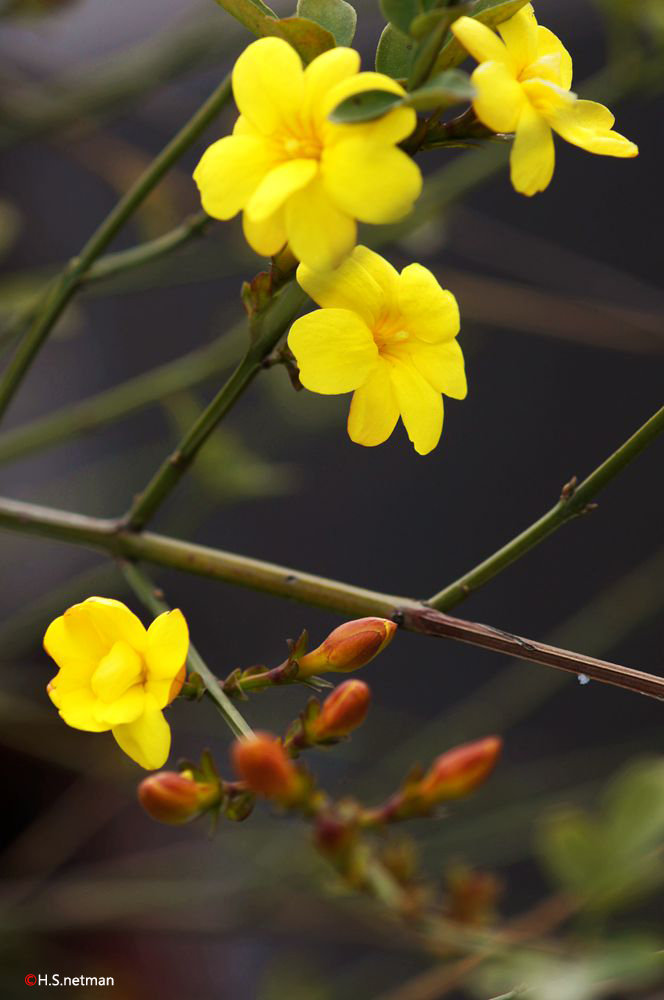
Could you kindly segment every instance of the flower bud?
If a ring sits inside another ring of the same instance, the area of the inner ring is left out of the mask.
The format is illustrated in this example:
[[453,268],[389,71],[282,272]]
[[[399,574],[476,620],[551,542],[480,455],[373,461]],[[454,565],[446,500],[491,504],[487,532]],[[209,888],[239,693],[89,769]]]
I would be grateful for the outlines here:
[[472,791],[486,779],[494,768],[502,748],[502,740],[498,737],[493,736],[456,747],[439,756],[423,779],[417,784],[416,798],[425,800],[430,806],[439,802],[464,796]]
[[362,724],[368,712],[371,697],[371,693],[367,684],[357,679],[351,679],[344,682],[331,693],[323,703],[320,714],[311,724],[309,731],[312,738],[318,742],[343,738]]
[[196,782],[191,772],[176,773],[164,771],[152,775],[143,780],[138,787],[138,798],[143,808],[154,820],[169,824],[181,824],[191,821],[220,802],[221,790],[219,785],[211,782]]
[[299,676],[304,677],[323,672],[350,672],[366,665],[387,646],[392,639],[397,627],[395,623],[386,619],[367,617],[342,624],[332,632],[318,648],[298,659]]
[[251,790],[267,798],[287,803],[296,799],[300,784],[298,773],[285,751],[280,741],[270,733],[256,732],[249,737],[235,742],[232,748],[232,758],[234,767],[238,775]]

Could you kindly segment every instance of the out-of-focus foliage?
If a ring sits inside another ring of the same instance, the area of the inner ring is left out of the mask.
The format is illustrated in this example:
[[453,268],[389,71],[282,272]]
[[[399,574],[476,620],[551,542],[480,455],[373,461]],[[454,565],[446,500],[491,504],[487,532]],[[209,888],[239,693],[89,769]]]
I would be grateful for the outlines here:
[[579,897],[589,909],[604,913],[614,911],[636,899],[653,892],[661,885],[664,875],[662,848],[664,840],[664,757],[633,764],[620,773],[609,786],[597,814],[592,816],[582,810],[569,808],[554,814],[542,824],[539,842],[539,854],[544,864],[561,887]]

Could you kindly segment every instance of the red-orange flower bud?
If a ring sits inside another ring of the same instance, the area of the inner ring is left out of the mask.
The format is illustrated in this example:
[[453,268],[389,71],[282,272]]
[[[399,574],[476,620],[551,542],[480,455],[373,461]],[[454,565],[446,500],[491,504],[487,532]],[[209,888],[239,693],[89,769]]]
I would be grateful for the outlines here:
[[232,758],[234,767],[238,775],[251,790],[267,798],[283,802],[292,801],[297,795],[300,783],[297,771],[285,751],[280,741],[270,733],[256,732],[250,736],[234,743],[232,749]]
[[318,648],[299,659],[298,663],[300,676],[309,676],[316,673],[327,672],[350,672],[366,665],[387,646],[392,639],[397,627],[394,622],[380,618],[367,617],[342,624],[332,632]]
[[371,692],[367,684],[357,679],[350,679],[338,686],[324,701],[319,716],[311,723],[310,734],[317,741],[342,738],[360,726],[366,717],[371,699]]
[[472,791],[488,777],[496,764],[502,748],[502,740],[498,737],[493,736],[456,747],[439,756],[423,779],[417,784],[417,797],[425,800],[432,805],[439,802],[464,796]]
[[163,771],[149,776],[140,783],[138,789],[138,797],[141,805],[151,818],[163,823],[174,824],[182,824],[192,820],[219,803],[221,796],[220,786],[211,782],[196,782],[189,772],[180,773]]

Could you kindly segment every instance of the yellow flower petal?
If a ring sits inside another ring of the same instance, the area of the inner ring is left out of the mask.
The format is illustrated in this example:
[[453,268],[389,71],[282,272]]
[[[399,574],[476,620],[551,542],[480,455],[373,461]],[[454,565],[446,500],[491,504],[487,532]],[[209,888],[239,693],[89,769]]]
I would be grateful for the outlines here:
[[268,257],[277,254],[285,245],[287,241],[285,214],[283,210],[279,210],[268,218],[259,222],[251,220],[245,211],[242,221],[245,238],[254,251],[262,256]]
[[357,313],[369,327],[373,326],[385,307],[385,295],[382,288],[377,282],[363,263],[360,248],[356,247],[337,269],[329,271],[315,271],[303,264],[299,265],[297,272],[297,282],[320,307],[348,309]]
[[89,732],[107,732],[111,725],[99,721],[96,715],[97,700],[89,689],[79,689],[62,695],[57,706],[61,717],[70,727]]
[[549,80],[564,89],[569,90],[572,84],[573,74],[573,68],[572,59],[570,54],[555,34],[543,26],[537,26],[537,57],[526,70],[524,77],[537,77]]
[[242,209],[276,161],[262,138],[249,135],[234,135],[224,137],[208,147],[192,175],[200,191],[202,206],[208,214],[215,218],[223,220],[230,219]]
[[116,726],[112,728],[113,735],[121,748],[129,757],[145,769],[154,770],[163,766],[167,759],[170,751],[171,737],[170,728],[156,702],[155,698],[150,694],[146,694],[144,712],[133,722]]
[[467,394],[467,385],[463,355],[457,339],[443,343],[437,344],[427,344],[420,342],[407,342],[412,362],[420,373],[437,392],[445,394],[456,399],[464,399]]
[[478,62],[493,61],[502,62],[512,68],[513,63],[506,46],[493,31],[473,18],[463,16],[453,23],[451,30],[457,39],[463,46]]
[[147,632],[139,619],[128,607],[121,602],[115,600],[98,597],[91,597],[81,604],[77,605],[65,612],[65,618],[80,616],[87,617],[108,649],[118,640],[124,640],[139,653],[144,650],[147,640]]
[[353,394],[348,419],[348,433],[351,440],[358,444],[369,447],[379,445],[389,438],[399,418],[399,411],[390,376],[389,364],[380,358],[378,364],[366,380]]
[[360,67],[360,54],[352,49],[344,47],[336,47],[317,56],[304,70],[304,110],[315,122],[322,123],[328,114],[327,94],[334,87],[348,78],[356,75]]
[[62,675],[78,680],[81,686],[87,683],[97,667],[99,659],[108,651],[107,645],[101,641],[100,636],[86,617],[69,613],[67,617],[61,616],[54,620],[46,631],[43,642],[45,650],[58,666]]
[[460,322],[458,305],[452,293],[441,288],[433,274],[426,268],[418,264],[412,264],[404,268],[399,278],[398,287],[398,301],[405,328],[411,335],[429,343],[437,343],[452,339],[459,332]]
[[185,663],[189,648],[189,630],[183,614],[178,608],[157,616],[148,629],[148,640],[145,655],[148,680],[167,680],[171,682],[177,675]]
[[97,700],[94,709],[95,718],[107,728],[133,722],[143,713],[145,705],[145,692],[141,684],[136,684],[112,702]]
[[115,643],[107,655],[102,658],[90,681],[91,689],[96,696],[106,702],[112,702],[121,696],[132,686],[140,681],[143,671],[143,660],[129,644],[121,640]]
[[290,196],[310,183],[318,172],[318,161],[311,159],[291,159],[271,169],[263,179],[256,189],[246,205],[246,214],[252,221],[259,222],[264,221],[282,207]]
[[378,351],[370,330],[356,313],[343,309],[333,308],[318,310],[296,320],[288,336],[288,345],[298,361],[301,383],[309,390],[323,394],[337,394],[352,391],[364,382],[376,364]]
[[326,190],[340,209],[360,221],[377,224],[393,222],[402,218],[410,211],[422,188],[422,177],[419,169],[410,157],[396,147],[369,142],[359,137],[347,139],[324,150],[321,163],[323,182]]
[[304,94],[304,75],[300,58],[292,47],[282,39],[269,37],[257,40],[248,46],[236,61],[232,75],[233,92],[240,112],[253,126],[265,135],[271,135],[284,119],[296,120],[301,107]]
[[615,119],[609,109],[600,104],[584,100],[576,100],[572,104],[560,108],[548,119],[551,127],[567,141],[592,153],[628,158],[638,155],[638,146],[612,129]]
[[496,132],[514,132],[525,101],[522,87],[504,63],[489,61],[478,66],[472,74],[472,82],[477,92],[473,100],[473,106],[479,120]]
[[368,273],[381,288],[388,308],[397,302],[398,292],[399,273],[384,257],[362,245],[358,245],[353,252],[353,257]]
[[305,188],[295,193],[288,201],[285,207],[285,226],[291,250],[299,260],[316,270],[328,270],[337,267],[352,249],[356,239],[357,226],[354,219],[335,204],[318,177]]
[[541,79],[533,79],[522,82],[522,89],[532,108],[549,121],[562,109],[572,107],[577,100],[576,94],[566,90],[548,81]]
[[551,129],[546,120],[528,104],[525,104],[517,127],[516,136],[510,158],[512,184],[517,191],[527,196],[531,196],[547,187],[553,175],[555,160],[555,153]]
[[521,70],[535,59],[537,54],[537,23],[532,5],[527,4],[508,20],[498,25],[497,29],[505,44],[516,66],[517,70]]
[[396,358],[390,357],[390,375],[400,413],[409,438],[418,454],[425,455],[431,452],[437,445],[442,432],[443,420],[443,404],[442,397],[418,371],[414,366]]

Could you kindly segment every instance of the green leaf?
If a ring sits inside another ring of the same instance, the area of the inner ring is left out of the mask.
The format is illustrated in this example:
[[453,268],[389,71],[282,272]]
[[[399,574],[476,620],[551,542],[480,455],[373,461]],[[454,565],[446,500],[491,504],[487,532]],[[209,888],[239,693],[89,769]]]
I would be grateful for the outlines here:
[[388,24],[382,32],[376,52],[375,65],[376,71],[389,76],[395,79],[404,80],[409,76],[415,44],[414,40],[400,31],[393,24]]
[[607,832],[613,844],[624,853],[654,850],[664,839],[664,758],[655,758],[637,762],[627,767],[616,777],[607,790],[605,800]]
[[231,14],[254,34],[260,37],[271,36],[279,37],[289,42],[305,62],[309,62],[323,52],[335,47],[335,39],[331,32],[314,21],[303,17],[293,17],[280,19],[260,0],[215,0],[218,4]]
[[269,20],[276,21],[278,16],[260,0],[216,0],[217,4],[228,12],[253,33],[260,36],[271,33],[265,29],[265,22]]
[[660,848],[664,833],[664,760],[660,758],[631,765],[620,773],[610,784],[604,799],[604,809],[595,821],[578,810],[564,811],[550,817],[543,825],[539,841],[539,854],[557,882],[567,889],[587,899],[588,906],[596,911],[607,913],[628,905],[637,898],[656,891],[664,880],[664,868]]
[[387,20],[406,35],[410,33],[410,26],[414,19],[419,15],[435,6],[435,0],[389,0],[380,0],[380,7]]
[[335,47],[335,39],[333,34],[316,22],[303,17],[296,17],[281,19],[276,22],[277,29],[267,32],[283,38],[293,46],[302,58],[305,63],[309,63],[317,56]]
[[428,79],[432,73],[442,46],[452,24],[455,20],[469,9],[467,4],[438,10],[426,16],[425,31],[415,51],[407,84],[407,89],[412,90]]
[[[472,8],[470,15],[481,23],[491,28],[506,21],[519,11],[530,0],[479,0],[476,6]],[[437,72],[448,68],[457,66],[465,60],[468,54],[452,34],[440,50],[434,69]]]
[[471,100],[474,95],[474,89],[467,74],[459,70],[451,70],[438,75],[424,86],[403,96],[379,89],[368,90],[345,99],[329,114],[329,120],[337,124],[356,124],[376,120],[397,107],[411,107],[419,111],[425,111],[453,106]]
[[338,46],[349,46],[354,38],[357,22],[357,14],[355,8],[345,0],[298,0],[297,9],[297,15],[312,20],[328,30],[333,36]]
[[600,831],[581,810],[569,809],[557,812],[548,818],[541,829],[538,847],[538,853],[557,883],[575,893],[585,895],[591,885],[595,884],[603,863]]
[[329,120],[337,124],[356,124],[371,121],[381,117],[394,108],[403,104],[405,99],[400,95],[381,90],[369,90],[349,97],[339,104],[329,115]]
[[475,95],[475,90],[467,73],[456,69],[452,69],[443,72],[429,79],[426,84],[410,93],[407,101],[408,105],[419,111],[428,111],[440,108],[446,108],[471,101]]

